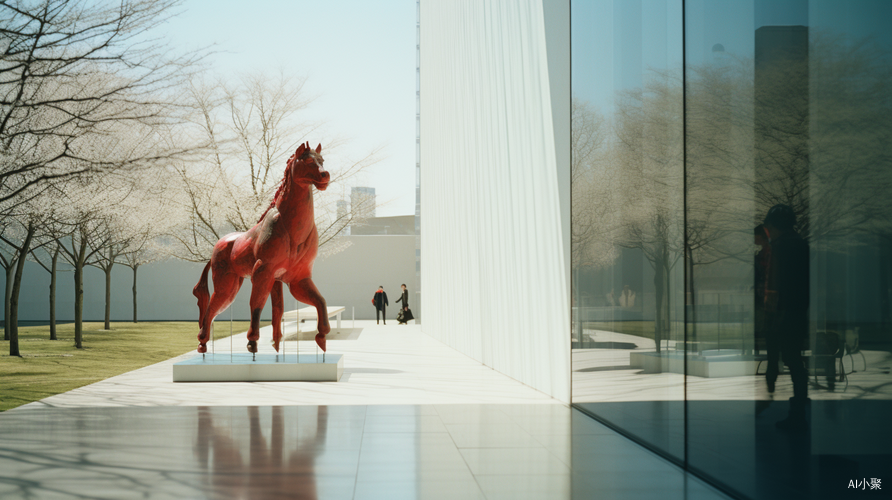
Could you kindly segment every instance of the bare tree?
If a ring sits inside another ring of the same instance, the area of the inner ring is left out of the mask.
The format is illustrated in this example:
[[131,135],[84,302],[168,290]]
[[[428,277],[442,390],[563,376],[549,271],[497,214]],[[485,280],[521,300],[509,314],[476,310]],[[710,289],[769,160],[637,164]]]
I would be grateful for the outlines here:
[[[116,208],[117,229],[114,234],[119,246],[114,258],[109,254],[108,262],[120,263],[131,269],[133,273],[132,295],[133,299],[133,323],[138,322],[137,307],[137,273],[140,266],[157,260],[165,256],[165,250],[160,241],[164,235],[169,233],[172,225],[176,223],[175,207],[171,206],[165,197],[165,193],[172,188],[173,175],[169,170],[153,169],[134,179],[128,179],[134,186],[134,190],[126,200]],[[110,310],[110,283],[107,282],[106,322],[108,326]]]
[[[193,81],[189,95],[197,112],[194,122],[209,147],[199,161],[173,163],[181,187],[173,199],[182,209],[182,224],[168,235],[176,243],[172,251],[178,258],[201,263],[209,258],[214,244],[228,232],[250,230],[268,205],[283,176],[286,160],[307,135],[319,129],[320,124],[300,122],[301,111],[312,101],[303,94],[304,79],[297,79],[281,73],[276,76],[260,75],[242,77],[236,84],[208,85]],[[339,213],[331,193],[317,193],[316,210],[320,250],[324,254],[344,247],[333,242],[346,226],[359,221],[362,216],[358,210]],[[331,168],[332,183],[343,182],[379,160],[381,148],[377,148],[357,159],[346,159],[344,166]],[[330,166],[332,152],[337,150],[339,140],[322,141]]]
[[137,273],[140,266],[151,263],[166,257],[166,251],[158,242],[161,235],[150,229],[145,232],[136,236],[132,241],[127,251],[124,255],[122,264],[132,270],[132,302],[133,324],[138,322],[137,279]]
[[93,154],[89,138],[93,134],[105,135],[105,124],[126,122],[134,126],[168,123],[175,114],[175,87],[187,77],[200,56],[170,57],[170,52],[146,33],[170,16],[179,0],[142,0],[82,2],[72,0],[0,1],[0,32],[3,36],[0,59],[0,202],[33,195],[49,182],[74,175],[122,166]]
[[572,216],[571,242],[573,266],[577,269],[588,267],[599,268],[611,264],[617,255],[614,239],[610,233],[614,230],[616,210],[616,196],[615,173],[609,164],[610,154],[611,131],[602,115],[588,103],[573,97],[571,111],[571,156]]
[[87,265],[96,265],[99,261],[99,255],[114,242],[113,226],[110,221],[114,207],[124,201],[130,194],[130,189],[121,190],[107,177],[95,177],[89,182],[76,179],[67,182],[65,190],[66,201],[65,210],[62,214],[62,221],[70,226],[69,235],[61,241],[60,249],[62,256],[73,269],[75,292],[75,309],[74,314],[75,332],[75,347],[83,348],[83,301],[84,297],[83,270]]
[[623,179],[618,188],[622,213],[617,243],[623,247],[640,249],[653,270],[656,302],[654,333],[657,352],[661,351],[661,341],[668,337],[671,329],[670,316],[670,300],[673,288],[673,271],[682,254],[683,242],[683,175],[682,126],[683,108],[679,74],[667,73],[653,73],[642,88],[625,91],[620,95],[615,126],[617,141],[615,152],[618,171],[622,172]]
[[35,231],[34,221],[27,214],[18,213],[5,215],[0,233],[0,262],[4,268],[6,276],[5,298],[4,305],[4,339],[10,341],[10,354],[18,356],[17,329],[17,305],[24,262],[24,256],[30,251]]
[[48,308],[50,333],[49,334],[50,340],[57,340],[56,296],[59,259],[61,252],[61,244],[59,240],[62,236],[54,236],[41,248],[31,250],[30,258],[50,274],[49,299]]
[[7,281],[5,307],[5,338],[10,341],[10,356],[20,356],[18,338],[18,303],[21,287],[24,268],[29,253],[47,243],[42,232],[44,214],[43,207],[38,204],[36,200],[32,199],[27,203],[16,204],[16,210],[7,211],[4,219],[3,230],[0,234],[0,258],[5,268]]
[[[89,264],[102,270],[105,275],[105,295],[104,328],[110,330],[112,270],[116,264],[127,262],[128,254],[134,253],[145,247],[147,240],[161,233],[167,226],[164,207],[166,206],[163,194],[167,186],[167,170],[158,167],[129,172],[128,176],[116,175],[105,176],[101,181],[114,195],[112,203],[96,206],[97,213],[101,221],[101,234],[108,235],[105,240],[94,239],[92,243],[95,257]],[[101,248],[94,247],[102,242]]]

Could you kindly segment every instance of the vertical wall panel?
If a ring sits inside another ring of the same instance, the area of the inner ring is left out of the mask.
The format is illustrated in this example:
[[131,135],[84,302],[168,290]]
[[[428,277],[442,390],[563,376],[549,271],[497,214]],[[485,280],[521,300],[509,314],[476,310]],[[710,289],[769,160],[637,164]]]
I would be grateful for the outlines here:
[[542,1],[427,0],[421,3],[421,145],[422,255],[424,331],[478,361],[563,401],[569,401],[569,313],[565,232],[562,228],[559,172],[568,172],[568,166],[558,166],[553,116],[567,113],[553,113]]

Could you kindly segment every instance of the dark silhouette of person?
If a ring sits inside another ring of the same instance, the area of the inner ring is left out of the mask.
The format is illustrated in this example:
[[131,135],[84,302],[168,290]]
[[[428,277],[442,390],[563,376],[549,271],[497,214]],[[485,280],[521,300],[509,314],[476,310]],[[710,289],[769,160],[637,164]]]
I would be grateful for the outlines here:
[[765,327],[766,323],[765,314],[765,294],[767,273],[770,257],[770,249],[769,240],[763,224],[760,224],[754,228],[754,244],[761,247],[755,257],[754,270],[754,353],[759,355],[760,347],[765,341]]
[[383,288],[383,286],[380,286],[373,296],[372,302],[376,309],[376,325],[382,321],[386,326],[386,318],[385,309],[387,305],[389,305],[388,299],[386,293]]
[[402,291],[401,297],[395,301],[397,303],[402,302],[401,310],[402,314],[400,317],[398,314],[398,324],[407,324],[408,321],[414,318],[409,308],[409,294],[406,285],[402,283],[401,287]]
[[789,416],[775,425],[779,428],[787,430],[807,428],[806,416],[808,375],[801,352],[808,340],[808,322],[807,311],[809,304],[809,244],[795,231],[796,215],[791,206],[780,204],[772,207],[767,214],[763,223],[770,240],[770,249],[765,288],[766,337],[768,349],[768,366],[766,377],[769,392],[773,393],[779,370],[779,357],[789,369],[793,384],[794,395],[790,400]]

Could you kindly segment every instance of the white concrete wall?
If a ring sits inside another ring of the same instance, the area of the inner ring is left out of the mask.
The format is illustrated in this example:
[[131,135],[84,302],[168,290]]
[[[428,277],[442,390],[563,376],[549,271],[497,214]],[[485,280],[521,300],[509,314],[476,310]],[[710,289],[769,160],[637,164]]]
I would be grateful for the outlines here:
[[398,310],[393,302],[400,297],[401,292],[400,285],[405,283],[410,291],[410,306],[414,311],[419,305],[414,301],[415,257],[415,235],[370,235],[366,236],[349,236],[348,240],[353,244],[345,250],[326,259],[317,259],[314,271],[314,280],[330,305],[343,305],[347,307],[344,318],[351,319],[351,307],[355,307],[356,319],[375,319],[375,310],[371,302],[372,296],[379,286],[384,286],[390,302],[387,312],[388,319],[395,318]]
[[[369,301],[379,285],[383,285],[392,301],[399,298],[399,284],[413,285],[415,273],[414,235],[396,236],[348,236],[351,245],[341,252],[326,258],[317,258],[314,269],[314,281],[330,305],[347,306],[345,319],[351,318],[351,307],[356,307],[356,319],[372,319],[375,313]],[[138,274],[138,305],[139,319],[145,321],[170,320],[198,320],[197,302],[191,291],[199,278],[204,264],[170,260],[140,267]],[[24,271],[19,316],[22,321],[48,321],[49,274],[36,264],[28,262]],[[132,321],[132,270],[123,266],[114,266],[112,276],[112,299],[111,316],[113,321]],[[84,317],[89,321],[101,321],[104,316],[104,274],[96,268],[86,268],[85,272]],[[57,318],[61,321],[73,321],[73,277],[71,271],[61,271],[57,279]],[[251,287],[246,280],[233,306],[233,319],[250,319],[248,303]],[[286,293],[286,310],[294,309],[294,299]],[[271,307],[268,301],[262,316],[263,320],[271,318]],[[395,317],[397,309],[388,310],[388,317]],[[5,276],[0,272],[0,285],[5,285]],[[224,311],[219,318],[229,318],[229,311]]]
[[488,366],[568,403],[570,393],[570,354],[568,286],[569,168],[569,6],[566,1],[516,0],[426,0],[421,3],[421,268],[423,283],[424,331]]

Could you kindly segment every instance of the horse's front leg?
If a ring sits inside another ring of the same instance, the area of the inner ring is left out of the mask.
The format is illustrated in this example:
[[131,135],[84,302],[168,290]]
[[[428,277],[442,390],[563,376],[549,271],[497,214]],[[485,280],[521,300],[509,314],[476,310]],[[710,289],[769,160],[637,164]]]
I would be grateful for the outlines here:
[[258,260],[255,264],[252,273],[252,289],[249,303],[251,314],[251,321],[247,336],[248,341],[247,346],[248,352],[257,353],[257,341],[259,338],[259,323],[262,310],[270,294],[275,282],[273,268]]
[[317,311],[318,325],[318,332],[315,338],[317,344],[325,353],[326,349],[326,342],[325,335],[330,331],[330,327],[327,312],[327,307],[326,302],[316,287],[311,278],[306,278],[295,283],[290,284],[289,288],[293,296],[299,301],[315,307]]
[[271,295],[272,301],[272,316],[273,338],[273,347],[278,353],[281,337],[282,339],[282,317],[284,312],[283,289],[283,285],[281,281],[275,281],[272,287]]

